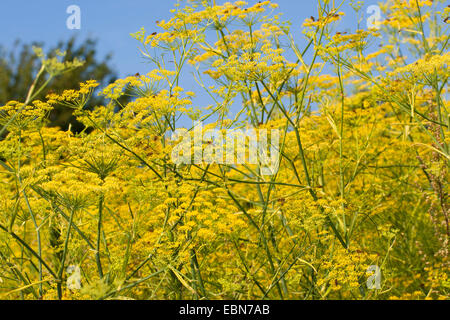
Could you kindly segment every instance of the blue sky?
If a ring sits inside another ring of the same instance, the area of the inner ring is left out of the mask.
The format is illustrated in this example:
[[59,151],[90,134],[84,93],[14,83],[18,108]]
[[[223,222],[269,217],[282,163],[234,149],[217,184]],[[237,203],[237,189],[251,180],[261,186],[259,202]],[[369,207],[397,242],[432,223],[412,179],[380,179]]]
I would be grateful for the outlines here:
[[[98,52],[100,57],[109,53],[113,54],[113,66],[120,77],[138,72],[143,74],[149,71],[149,67],[139,55],[138,44],[129,34],[137,31],[144,25],[150,32],[155,26],[155,21],[170,18],[169,10],[173,8],[176,0],[131,0],[127,1],[111,0],[41,0],[37,1],[25,0],[1,0],[2,6],[0,12],[0,45],[7,48],[12,46],[15,40],[19,39],[23,42],[42,41],[48,46],[54,45],[60,40],[68,39],[75,34],[80,40],[90,37],[98,39]],[[279,10],[284,13],[284,19],[292,21],[294,30],[300,30],[301,23],[310,16],[317,16],[317,0],[280,0],[275,2],[280,5]],[[81,30],[69,30],[66,26],[66,21],[69,16],[66,12],[67,7],[74,4],[81,8]],[[347,15],[341,27],[356,29],[356,20],[348,8],[344,10]],[[370,4],[375,4],[376,0],[367,0],[364,7],[363,12]],[[246,2],[252,3],[257,2],[250,0]],[[220,3],[225,1],[216,1]]]
[[[154,22],[171,18],[170,10],[174,7],[176,0],[66,0],[1,0],[0,21],[0,46],[11,48],[17,39],[26,44],[35,41],[46,43],[44,49],[52,47],[58,42],[76,36],[79,41],[89,38],[97,39],[97,50],[98,58],[102,59],[107,54],[112,53],[112,66],[119,78],[138,73],[143,74],[149,73],[152,67],[139,53],[139,43],[129,35],[144,27],[151,33],[158,30]],[[311,16],[318,17],[317,0],[273,0],[280,5],[278,11],[283,13],[283,20],[288,20],[292,22],[292,30],[300,49],[307,44],[301,33],[301,26],[304,20]],[[81,30],[69,30],[65,24],[70,15],[66,11],[70,5],[78,5],[81,10]],[[338,27],[338,31],[348,31],[357,29],[357,19],[352,9],[347,5],[342,8],[346,15]],[[190,91],[199,92],[198,88],[189,70],[182,78],[181,86]],[[193,101],[195,107],[201,109],[213,103],[206,94],[199,94]],[[369,6],[377,3],[377,0],[366,0],[361,12],[365,13]],[[368,14],[365,14],[360,27],[365,28]],[[246,0],[251,5],[258,0]],[[190,121],[185,119],[181,122],[187,125]],[[227,1],[215,0],[219,4]]]

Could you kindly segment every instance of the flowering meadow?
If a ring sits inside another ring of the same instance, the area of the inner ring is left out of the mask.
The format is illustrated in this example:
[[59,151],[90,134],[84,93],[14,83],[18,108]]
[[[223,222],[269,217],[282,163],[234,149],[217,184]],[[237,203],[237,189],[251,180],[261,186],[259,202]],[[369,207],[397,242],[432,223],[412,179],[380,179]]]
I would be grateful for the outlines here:
[[[340,30],[339,23],[345,20],[344,3],[358,16],[367,8],[361,1],[316,0],[318,10],[295,31],[272,1],[221,3],[214,1],[182,1],[172,9],[170,20],[157,21],[153,30],[130,30],[140,49],[135,58],[148,60],[150,72],[127,77],[105,85],[94,79],[79,84],[79,88],[48,93],[44,99],[35,100],[48,84],[83,65],[81,60],[66,61],[63,51],[51,57],[35,47],[42,65],[27,93],[20,101],[0,101],[0,299],[46,300],[51,299],[285,299],[289,300],[336,299],[450,299],[448,166],[450,159],[450,122],[448,88],[450,55],[448,51],[450,6],[440,0],[388,0],[378,4],[382,17],[367,28],[364,20],[351,30]],[[202,122],[202,132],[214,129],[217,136],[234,129],[279,132],[278,145],[269,154],[279,156],[274,172],[262,172],[263,162],[246,161],[252,154],[248,137],[230,153],[232,160],[244,149],[245,161],[227,161],[219,156],[230,141],[217,147],[212,139],[204,139],[195,147],[179,148],[181,141],[194,136],[194,123]],[[81,132],[49,126],[48,114],[57,106],[70,109],[84,128]],[[210,151],[213,144],[214,162],[194,161],[198,152]],[[87,108],[91,99],[102,96],[104,105]],[[173,160],[182,150],[184,162]],[[198,104],[199,95],[208,105]]]

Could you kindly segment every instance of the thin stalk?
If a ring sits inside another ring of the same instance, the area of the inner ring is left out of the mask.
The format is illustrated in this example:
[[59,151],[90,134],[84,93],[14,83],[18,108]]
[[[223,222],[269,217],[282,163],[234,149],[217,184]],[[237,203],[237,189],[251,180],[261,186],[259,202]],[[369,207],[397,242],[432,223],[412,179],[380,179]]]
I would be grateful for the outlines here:
[[64,271],[65,262],[68,250],[69,239],[70,239],[72,225],[75,212],[75,208],[73,208],[72,207],[70,216],[69,223],[67,230],[64,246],[62,258],[60,263],[60,267],[58,273],[58,280],[57,289],[58,297],[61,301],[62,297],[62,278]]
[[96,249],[95,254],[95,255],[98,272],[100,279],[103,278],[103,273],[100,255],[101,238],[102,230],[102,217],[103,213],[104,195],[102,194],[99,196],[98,213],[97,235]]

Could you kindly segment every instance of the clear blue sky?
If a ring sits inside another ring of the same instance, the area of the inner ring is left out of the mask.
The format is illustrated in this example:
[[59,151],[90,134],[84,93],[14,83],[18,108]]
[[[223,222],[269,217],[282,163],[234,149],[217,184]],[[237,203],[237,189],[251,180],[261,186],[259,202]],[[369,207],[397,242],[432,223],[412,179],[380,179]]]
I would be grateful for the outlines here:
[[[19,39],[23,43],[30,43],[36,41],[46,43],[44,49],[48,49],[61,40],[66,40],[75,35],[79,41],[89,38],[97,39],[97,50],[98,58],[102,58],[107,54],[112,53],[112,67],[120,78],[138,73],[145,74],[153,68],[141,57],[138,49],[140,44],[129,35],[144,27],[150,32],[157,31],[156,21],[169,19],[176,0],[35,0],[1,0],[0,19],[0,45],[7,49],[12,47],[15,41]],[[283,13],[283,20],[288,20],[292,22],[292,31],[301,49],[306,42],[301,35],[301,26],[304,20],[311,16],[318,17],[317,0],[272,0],[280,5],[278,11]],[[78,5],[81,10],[81,30],[69,30],[66,26],[66,22],[69,15],[66,11],[70,5]],[[357,19],[352,9],[347,5],[342,8],[346,15],[338,27],[338,31],[348,31],[357,29]],[[198,92],[195,82],[190,74],[185,74],[182,78],[182,85],[186,90]],[[213,103],[206,94],[200,94],[192,101],[197,108],[203,108]],[[377,3],[378,0],[366,0],[361,12],[365,13],[368,7]],[[367,13],[361,23],[361,29],[366,27]],[[189,125],[190,120],[182,119],[182,124]],[[246,0],[250,4],[254,4],[258,0]],[[217,4],[228,2],[223,0],[216,0]],[[227,0],[232,3],[236,0]],[[335,1],[340,4],[340,0]]]
[[[137,41],[131,38],[129,34],[137,31],[143,26],[150,31],[155,28],[155,21],[170,18],[169,10],[173,8],[175,0],[49,0],[1,0],[0,21],[0,45],[10,48],[17,38],[26,43],[34,41],[42,41],[49,47],[61,40],[67,39],[76,34],[81,41],[89,36],[98,40],[98,55],[102,56],[108,53],[113,53],[113,66],[120,77],[138,72],[144,74],[149,71],[149,67],[139,55]],[[284,13],[284,19],[293,21],[293,29],[300,30],[301,23],[310,16],[317,16],[317,0],[273,0],[280,5],[279,10]],[[69,15],[66,11],[67,7],[73,4],[78,5],[81,9],[82,30],[67,30],[66,21]],[[356,28],[356,20],[347,6],[345,10],[347,15],[339,29]],[[366,0],[363,11],[371,4],[376,4],[376,0]],[[250,3],[257,2],[253,0],[246,0]],[[218,3],[226,2],[218,0]]]

